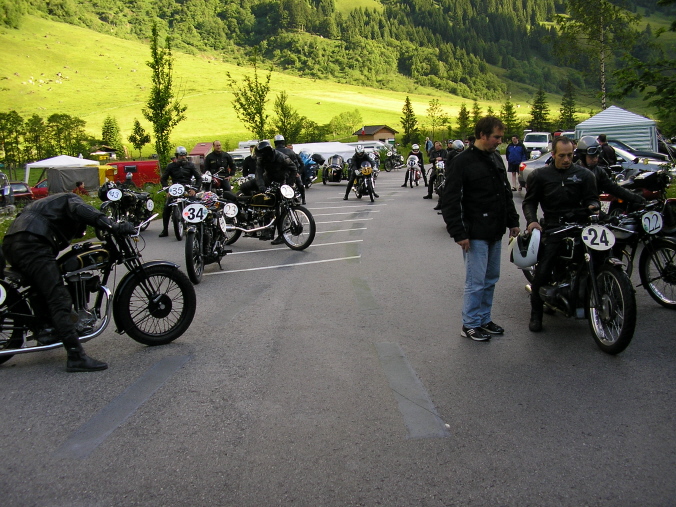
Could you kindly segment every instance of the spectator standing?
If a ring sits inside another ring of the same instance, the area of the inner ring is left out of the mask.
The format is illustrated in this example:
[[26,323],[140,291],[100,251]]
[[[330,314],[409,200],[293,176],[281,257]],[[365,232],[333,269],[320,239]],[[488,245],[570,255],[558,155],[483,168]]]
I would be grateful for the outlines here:
[[[511,175],[512,191],[516,191],[517,177],[521,162],[526,161],[528,158],[527,150],[523,144],[519,139],[518,136],[512,136],[512,142],[506,147],[506,156],[508,164],[508,171]],[[521,190],[521,186],[519,186],[519,190]]]
[[429,155],[433,147],[433,143],[428,136],[427,138],[426,136],[425,145],[425,150],[428,155]]
[[215,140],[212,145],[212,150],[205,158],[204,166],[205,172],[208,171],[213,175],[220,174],[224,179],[224,183],[223,190],[230,191],[232,190],[230,179],[236,174],[236,167],[232,156],[228,153],[223,151],[221,141]]
[[612,146],[607,143],[607,138],[605,134],[600,134],[597,139],[598,142],[601,147],[601,151],[599,159],[599,164],[609,167],[617,164],[617,157],[615,152]]

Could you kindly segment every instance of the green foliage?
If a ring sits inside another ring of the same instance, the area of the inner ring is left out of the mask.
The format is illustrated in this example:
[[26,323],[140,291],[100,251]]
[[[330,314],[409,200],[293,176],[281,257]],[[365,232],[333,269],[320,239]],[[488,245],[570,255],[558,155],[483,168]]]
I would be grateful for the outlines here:
[[26,11],[26,4],[25,0],[0,0],[0,26],[17,29],[19,28],[22,16]]
[[281,134],[288,143],[296,142],[301,137],[305,123],[307,119],[299,114],[288,102],[289,98],[286,91],[281,91],[275,100],[274,111],[276,115],[272,122],[275,134]]
[[429,122],[431,129],[431,138],[435,140],[436,129],[441,126],[448,122],[448,117],[443,111],[439,99],[433,99],[429,102],[429,106],[426,111]]
[[576,103],[574,93],[574,88],[572,82],[568,79],[566,86],[564,96],[563,94],[560,110],[559,123],[558,128],[565,130],[569,130],[574,129],[578,122],[576,116],[577,109],[576,108]]
[[472,123],[476,124],[478,121],[482,116],[482,111],[480,106],[477,100],[475,98],[474,100],[472,110]]
[[116,119],[110,115],[103,121],[101,139],[103,144],[117,150],[117,153],[124,153],[124,147],[122,143],[122,139],[119,125]]
[[470,126],[470,114],[466,107],[465,103],[462,103],[457,117],[458,125],[456,132],[456,136],[460,139],[465,139],[471,134],[473,134],[473,130]]
[[402,111],[401,123],[403,132],[402,143],[407,146],[414,143],[418,143],[420,139],[420,133],[418,127],[418,121],[415,115],[409,96],[406,96],[406,98]]
[[159,47],[159,33],[157,24],[153,24],[150,44],[151,60],[146,64],[152,69],[152,86],[149,98],[143,111],[144,117],[152,124],[155,137],[155,146],[161,167],[167,166],[171,155],[170,136],[174,128],[185,119],[185,113],[187,106],[182,105],[179,100],[174,98],[173,79],[173,59],[171,49],[171,41],[169,36],[165,37],[165,48]]
[[141,150],[145,145],[150,143],[151,139],[149,134],[143,128],[138,120],[134,118],[134,125],[131,133],[127,138],[134,148],[139,151],[139,157],[141,157]]
[[336,138],[350,136],[360,127],[363,126],[363,121],[362,116],[358,109],[353,110],[355,111],[346,111],[332,118],[328,125],[329,132]]
[[253,134],[257,139],[263,139],[268,136],[267,127],[267,122],[269,115],[265,113],[265,107],[270,87],[271,72],[270,71],[263,82],[259,81],[257,65],[257,58],[255,54],[251,61],[253,68],[253,78],[247,75],[243,79],[244,83],[240,86],[230,73],[226,73],[228,80],[228,85],[234,96],[232,103],[234,109],[239,119]]
[[522,124],[518,119],[514,105],[509,98],[507,98],[500,111],[499,117],[505,126],[505,139],[510,139],[514,136],[521,137],[522,128]]
[[545,92],[541,87],[535,94],[531,108],[531,118],[529,126],[531,130],[535,131],[544,132],[549,131],[551,127],[550,122],[550,112]]

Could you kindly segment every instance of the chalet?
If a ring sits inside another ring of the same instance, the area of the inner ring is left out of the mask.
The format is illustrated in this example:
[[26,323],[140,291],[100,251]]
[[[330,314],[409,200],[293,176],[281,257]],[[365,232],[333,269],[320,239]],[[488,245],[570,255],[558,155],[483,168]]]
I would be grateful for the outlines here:
[[188,159],[193,163],[198,170],[203,173],[204,169],[205,157],[212,151],[213,147],[211,142],[207,142],[205,143],[200,143],[196,144],[194,148],[190,151],[188,155]]
[[380,141],[386,143],[394,143],[394,136],[399,132],[385,125],[376,125],[374,126],[364,126],[352,134],[358,137],[358,141]]

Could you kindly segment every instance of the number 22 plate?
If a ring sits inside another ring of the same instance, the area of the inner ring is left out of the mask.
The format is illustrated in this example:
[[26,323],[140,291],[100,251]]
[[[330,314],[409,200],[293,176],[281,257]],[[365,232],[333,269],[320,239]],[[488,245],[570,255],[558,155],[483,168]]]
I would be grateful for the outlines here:
[[614,246],[615,242],[615,236],[609,229],[601,225],[591,225],[584,228],[582,232],[582,241],[590,248],[596,250],[608,250]]

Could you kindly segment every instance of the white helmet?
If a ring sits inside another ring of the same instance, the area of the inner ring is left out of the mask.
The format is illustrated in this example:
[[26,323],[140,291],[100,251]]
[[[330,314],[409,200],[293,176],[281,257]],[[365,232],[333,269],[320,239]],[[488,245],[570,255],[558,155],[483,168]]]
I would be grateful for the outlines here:
[[443,170],[445,167],[445,162],[443,161],[438,161],[436,164],[436,169],[439,170]]
[[360,155],[364,153],[364,146],[362,145],[357,145],[355,149],[355,153]]
[[417,165],[419,161],[418,157],[414,155],[412,155],[408,157],[407,162],[406,162],[409,167],[413,167]]
[[537,263],[541,234],[538,229],[533,229],[530,235],[526,236],[525,232],[520,234],[516,237],[510,238],[510,261],[521,269],[532,267]]
[[452,144],[453,149],[457,150],[459,151],[464,150],[464,143],[460,140],[454,140]]
[[418,149],[420,148],[418,144],[413,144],[411,148],[414,151],[420,150]]

